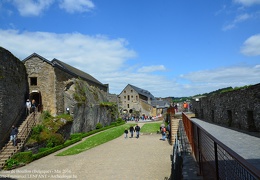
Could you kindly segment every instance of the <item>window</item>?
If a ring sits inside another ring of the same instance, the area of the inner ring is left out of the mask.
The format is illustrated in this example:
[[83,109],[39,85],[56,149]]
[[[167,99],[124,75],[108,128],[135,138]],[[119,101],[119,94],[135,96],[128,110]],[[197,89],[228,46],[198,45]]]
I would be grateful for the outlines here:
[[130,100],[130,96],[128,94],[128,100]]
[[131,90],[131,93],[133,93],[133,90]]
[[30,80],[30,85],[33,86],[37,86],[37,77],[31,77]]
[[130,107],[128,103],[127,106],[128,109]]

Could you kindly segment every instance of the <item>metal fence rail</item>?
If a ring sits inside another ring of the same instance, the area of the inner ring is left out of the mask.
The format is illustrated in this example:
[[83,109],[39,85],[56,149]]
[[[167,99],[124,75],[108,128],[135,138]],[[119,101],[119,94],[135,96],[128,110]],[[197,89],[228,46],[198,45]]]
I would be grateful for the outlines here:
[[182,116],[183,121],[185,130],[192,149],[193,154],[199,166],[200,174],[206,179],[227,180],[231,179],[242,180],[260,180],[260,171],[253,166],[235,152],[219,141],[200,126],[192,121],[187,117],[185,113],[183,113]]
[[176,137],[175,136],[175,141],[173,147],[173,153],[171,159],[172,163],[171,172],[171,178],[169,178],[173,180],[176,179],[182,179],[182,166],[183,160],[181,154],[181,145],[177,135],[175,135]]

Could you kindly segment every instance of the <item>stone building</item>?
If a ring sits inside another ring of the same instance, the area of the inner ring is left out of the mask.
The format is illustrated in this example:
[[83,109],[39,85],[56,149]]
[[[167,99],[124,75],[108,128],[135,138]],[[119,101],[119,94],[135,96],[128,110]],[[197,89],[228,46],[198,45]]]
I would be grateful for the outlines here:
[[66,112],[66,110],[73,108],[71,107],[67,106],[64,97],[64,92],[68,84],[70,79],[75,78],[79,78],[87,82],[90,86],[94,86],[105,92],[109,91],[108,90],[108,85],[103,84],[96,79],[90,75],[71,66],[59,60],[55,59],[50,61],[39,55],[34,53],[23,60],[28,75],[29,89],[29,93],[28,97],[31,101],[33,99],[37,101],[39,111],[47,110],[53,115],[60,114]]
[[154,100],[155,99],[153,95],[148,91],[137,87],[130,84],[128,84],[118,96],[119,100],[119,103],[120,111],[128,114],[129,112],[130,114],[133,113],[135,111],[139,111],[140,113],[140,115],[145,115],[149,116],[153,115],[151,113],[153,108],[151,104],[152,100]]
[[260,84],[256,84],[250,86],[246,88],[235,90],[223,93],[218,93],[198,98],[197,96],[192,102],[192,109],[196,116],[200,119],[218,124],[229,127],[231,127],[247,131],[253,131],[260,132]]
[[134,111],[138,111],[141,116],[143,115],[148,116],[157,116],[161,114],[163,109],[169,107],[169,103],[161,99],[157,100],[150,92],[141,88],[128,84],[118,96],[119,108],[121,113],[123,113],[130,114],[136,112]]
[[161,98],[159,98],[152,101],[153,110],[152,113],[152,116],[161,116],[159,115],[164,114],[166,113],[168,108],[170,107],[170,103],[168,101]]

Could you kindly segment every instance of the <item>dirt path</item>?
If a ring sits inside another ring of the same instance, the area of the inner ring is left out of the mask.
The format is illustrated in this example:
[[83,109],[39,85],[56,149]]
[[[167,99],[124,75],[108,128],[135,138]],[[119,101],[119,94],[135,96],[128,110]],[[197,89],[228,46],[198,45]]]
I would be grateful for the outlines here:
[[[165,178],[170,176],[171,170],[171,161],[170,156],[172,153],[172,146],[167,143],[169,142],[159,140],[162,136],[159,134],[141,135],[139,139],[133,138],[124,139],[123,135],[120,137],[109,142],[76,155],[66,156],[55,156],[58,152],[55,153],[33,162],[23,167],[10,171],[1,171],[0,176],[11,177],[18,180],[23,179],[68,179],[91,180],[97,179],[100,180],[126,180],[130,179],[141,180],[164,180]],[[139,123],[141,127],[143,125]]]

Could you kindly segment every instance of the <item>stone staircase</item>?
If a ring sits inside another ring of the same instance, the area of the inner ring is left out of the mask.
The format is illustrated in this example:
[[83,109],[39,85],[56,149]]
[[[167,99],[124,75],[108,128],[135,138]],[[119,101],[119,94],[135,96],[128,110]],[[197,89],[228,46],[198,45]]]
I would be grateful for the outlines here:
[[178,132],[179,123],[179,119],[173,118],[171,120],[171,143],[170,141],[171,145],[173,145],[175,141],[176,135]]
[[31,132],[32,128],[33,127],[35,126],[37,121],[38,121],[40,115],[41,114],[36,112],[31,114],[30,114],[22,124],[18,127],[19,132],[17,136],[18,142],[16,146],[13,146],[12,142],[9,141],[2,149],[0,152],[0,169],[2,169],[7,161],[7,160],[11,158],[15,153],[20,152],[24,144]]

